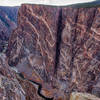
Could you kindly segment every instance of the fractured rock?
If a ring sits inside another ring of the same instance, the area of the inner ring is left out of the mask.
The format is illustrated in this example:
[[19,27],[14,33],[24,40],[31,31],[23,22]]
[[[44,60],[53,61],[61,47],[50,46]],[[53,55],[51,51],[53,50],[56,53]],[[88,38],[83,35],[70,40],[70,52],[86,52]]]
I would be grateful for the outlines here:
[[[23,4],[19,10],[18,17],[18,25],[17,29],[14,30],[10,37],[7,52],[6,52],[8,63],[11,67],[16,67],[19,73],[20,72],[22,77],[28,81],[31,81],[32,83],[39,84],[38,87],[41,86],[41,90],[38,92],[41,92],[42,96],[47,97],[45,98],[50,98],[54,97],[55,100],[60,100],[57,98],[61,98],[61,100],[66,100],[67,96],[69,99],[69,95],[74,91],[92,93],[94,94],[94,91],[97,91],[97,94],[100,94],[96,87],[99,83],[100,71],[100,63],[99,65],[100,58],[100,54],[99,49],[100,51],[99,43],[100,45],[99,37],[100,29],[99,25],[100,15],[99,16],[100,9],[99,7],[91,8],[84,8],[58,7],[54,7],[38,5],[33,5]],[[40,88],[37,88],[37,92],[38,90]]]
[[98,98],[95,96],[87,93],[83,93],[73,92],[70,97],[71,97],[70,100],[100,100],[100,98]]

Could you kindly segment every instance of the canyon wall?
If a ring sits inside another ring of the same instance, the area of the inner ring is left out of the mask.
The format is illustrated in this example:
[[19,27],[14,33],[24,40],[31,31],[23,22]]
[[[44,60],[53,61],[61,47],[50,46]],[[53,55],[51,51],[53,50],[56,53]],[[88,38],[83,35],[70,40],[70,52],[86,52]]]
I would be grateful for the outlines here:
[[20,7],[4,7],[0,6],[0,52],[4,52],[6,47],[7,47],[8,41],[10,34],[12,31],[13,30],[17,27],[17,16],[18,8]]
[[[25,91],[27,92],[28,96],[27,95],[27,100],[42,100],[43,98],[46,100],[64,100],[68,99],[69,100],[69,97],[72,92],[84,92],[93,94],[99,97],[100,97],[100,50],[100,39],[100,33],[99,35],[100,29],[100,9],[99,7],[91,8],[83,8],[61,7],[55,7],[39,5],[33,5],[23,4],[19,10],[18,17],[18,26],[13,32],[10,37],[7,51],[6,52],[8,64],[11,68],[15,68],[18,70],[19,76],[22,79],[18,79],[24,90]],[[35,92],[30,89],[33,89],[34,88],[37,90],[38,94],[41,98],[42,99],[38,99],[38,96],[33,96]],[[23,83],[26,79],[27,81],[28,82]],[[26,90],[31,86],[28,91]]]

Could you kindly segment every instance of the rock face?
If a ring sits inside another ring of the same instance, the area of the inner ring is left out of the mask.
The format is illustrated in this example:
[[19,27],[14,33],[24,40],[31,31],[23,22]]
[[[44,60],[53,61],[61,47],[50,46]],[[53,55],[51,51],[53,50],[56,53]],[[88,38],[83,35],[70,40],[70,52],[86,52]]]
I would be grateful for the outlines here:
[[73,92],[71,95],[71,96],[70,100],[100,100],[100,98],[98,98],[93,95],[92,95],[85,93],[81,93]]
[[25,93],[18,81],[16,77],[16,74],[15,73],[9,66],[6,62],[6,58],[5,54],[0,54],[0,100],[26,100],[25,97]]
[[[18,17],[18,26],[11,35],[8,46],[7,52],[6,52],[8,63],[10,66],[16,68],[20,74],[19,76],[21,77],[23,81],[26,80],[25,84],[24,84],[20,81],[23,86],[24,90],[27,91],[27,86],[31,87],[30,86],[30,81],[33,85],[34,83],[33,88],[37,89],[39,95],[41,99],[50,100],[64,100],[68,99],[69,100],[69,95],[74,91],[91,93],[96,95],[100,98],[100,68],[99,59],[100,61],[99,52],[100,49],[99,44],[100,44],[99,37],[100,27],[99,23],[100,17],[99,12],[100,14],[100,8],[84,8],[58,7],[54,7],[38,5],[27,5],[23,4],[19,10]],[[34,100],[41,100],[39,99],[38,99],[33,96]],[[30,95],[30,96],[31,97],[26,100],[33,100]],[[32,93],[31,89],[29,89],[30,93]]]
[[0,7],[0,51],[1,53],[4,49],[6,47],[9,36],[13,29],[15,29],[17,26],[17,22],[16,24],[17,17],[18,7]]
[[[97,34],[99,33],[99,29],[98,25],[99,25],[97,20],[99,20],[99,10],[100,8],[81,8],[79,9],[67,8],[63,10],[63,21],[65,24],[65,26],[62,33],[60,51],[60,57],[58,69],[58,76],[60,81],[61,79],[62,86],[67,84],[66,88],[63,89],[67,92],[73,91],[90,92],[91,92],[94,85],[97,80],[97,77],[99,77],[100,68],[99,67],[99,36],[97,39]],[[62,79],[65,82],[63,83],[62,84]]]
[[[39,74],[43,81],[50,82],[52,79],[53,72],[55,63],[56,47],[56,43],[57,27],[59,14],[59,10],[57,7],[56,9],[51,7],[35,6],[33,7],[29,5],[22,5],[22,6],[19,11],[18,18],[18,28],[12,34],[10,38],[8,50],[9,61],[9,65],[14,66],[18,65],[17,66],[17,68],[19,68],[21,72],[22,70],[20,66],[24,65],[23,69],[25,69],[24,74],[25,72],[26,74],[28,70],[25,70],[28,68],[27,66],[30,66],[29,73],[31,69],[35,70],[37,74]],[[10,51],[10,50],[12,51],[13,49],[12,55]],[[29,77],[31,77],[31,72]],[[20,64],[19,61],[22,61]],[[26,65],[25,64],[26,61]],[[16,34],[17,33],[19,34]]]
[[8,65],[6,61],[7,61],[7,59],[4,53],[0,53],[0,100],[44,100],[37,94],[37,90],[32,83],[26,80],[23,80],[19,75],[17,72],[17,69],[12,68]]
[[[99,40],[99,34],[98,34],[100,31],[99,23],[100,17],[99,18],[100,13],[100,11],[99,13],[100,8],[79,8],[81,9],[65,8],[67,9],[63,10],[63,22],[65,22],[65,26],[62,33],[60,51],[60,57],[57,75],[62,84],[62,88],[63,86],[67,86],[62,89],[68,93],[75,91],[85,92],[94,93],[91,91],[98,92],[96,93],[100,98],[100,93],[99,88],[100,90],[100,85],[96,85],[96,84],[100,84],[100,79],[99,81],[100,73],[99,53],[99,49],[100,51],[99,45],[100,41]],[[98,90],[97,88],[98,86]]]

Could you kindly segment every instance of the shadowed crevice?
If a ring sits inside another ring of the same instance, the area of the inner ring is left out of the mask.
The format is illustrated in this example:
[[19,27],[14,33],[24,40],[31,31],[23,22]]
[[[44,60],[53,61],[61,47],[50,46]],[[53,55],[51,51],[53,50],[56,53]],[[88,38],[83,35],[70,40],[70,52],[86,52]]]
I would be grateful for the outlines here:
[[40,97],[44,98],[44,100],[53,100],[53,98],[51,98],[45,97],[42,93],[41,95],[42,85],[41,84],[36,82],[32,80],[28,80],[31,82],[37,85],[38,85],[38,92],[37,92]]
[[29,80],[25,78],[24,77],[22,73],[18,73],[19,77],[20,77],[24,80],[26,80],[34,84],[38,85],[38,92],[37,90],[38,95],[44,99],[45,100],[53,100],[53,98],[49,98],[45,96],[42,94],[41,95],[42,85],[41,84],[32,80]]
[[93,12],[93,13],[92,17],[91,15],[87,23],[88,28],[87,26],[87,32],[90,31],[91,28],[93,24],[96,14],[97,8],[95,8]]
[[77,25],[79,14],[79,8],[77,11],[77,14],[75,18],[75,27],[74,34],[72,34],[71,39],[71,43],[72,47],[71,52],[72,55],[71,56],[70,66],[71,70],[73,69],[74,65],[73,66],[74,59],[78,49],[76,49],[75,42],[77,38]]
[[60,51],[61,39],[62,32],[64,27],[62,21],[62,9],[60,9],[59,13],[58,22],[58,26],[57,24],[58,28],[57,26],[57,32],[56,45],[56,49],[55,62],[54,70],[54,74],[57,74],[57,70],[59,62]]

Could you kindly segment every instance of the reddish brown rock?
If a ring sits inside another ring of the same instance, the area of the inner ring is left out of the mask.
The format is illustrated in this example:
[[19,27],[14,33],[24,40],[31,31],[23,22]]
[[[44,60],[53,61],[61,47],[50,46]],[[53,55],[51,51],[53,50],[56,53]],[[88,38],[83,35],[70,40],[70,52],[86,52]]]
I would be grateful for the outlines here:
[[[70,97],[69,96],[71,92],[75,91],[92,93],[99,96],[100,92],[96,87],[100,87],[98,84],[100,84],[99,78],[100,74],[100,70],[99,59],[100,61],[99,52],[100,48],[99,47],[99,14],[100,8],[80,8],[62,7],[64,8],[57,7],[53,7],[38,5],[22,5],[20,9],[19,8],[18,21],[18,26],[17,28],[11,35],[9,42],[7,53],[6,52],[8,59],[8,64],[12,67],[16,67],[20,73],[20,77],[22,77],[26,82],[25,83],[21,83],[26,92],[27,90],[26,85],[31,86],[27,81],[31,83],[35,85],[36,86],[31,88],[33,89],[32,91],[30,88],[29,91],[31,93],[36,88],[37,91],[39,96],[48,100],[61,100],[65,100]],[[36,97],[27,94],[29,95],[31,99]]]
[[54,70],[55,63],[56,47],[56,37],[57,33],[59,12],[59,8],[45,6],[29,5],[21,5],[23,6],[19,9],[18,18],[18,27],[12,34],[10,38],[7,55],[8,57],[8,64],[13,67],[17,66],[16,67],[20,73],[22,73],[26,79],[31,80],[37,82],[42,85],[42,89],[41,91],[43,95],[48,98],[52,98],[53,96],[53,92],[54,94],[56,90],[52,90],[52,82]]
[[[43,81],[49,82],[52,78],[55,61],[56,42],[57,28],[58,19],[59,13],[59,9],[57,8],[45,6],[29,5],[22,5],[22,6],[19,11],[18,18],[18,27],[12,34],[9,42],[8,51],[9,64],[13,66],[17,66],[19,69],[19,71],[22,65],[23,66],[23,70],[21,70],[22,72],[24,69],[24,73],[27,72],[25,66],[28,67],[29,70],[34,70],[39,74]],[[28,73],[30,72],[30,77],[32,76],[30,71]],[[25,64],[25,61],[26,62],[28,63]],[[23,64],[21,65],[19,64]],[[30,65],[30,69],[29,67]],[[24,64],[24,67],[23,65]]]
[[[58,81],[59,79],[64,91],[66,91],[67,94],[73,91],[87,92],[92,93],[93,87],[95,87],[96,82],[99,82],[98,84],[100,84],[100,81],[98,81],[98,78],[100,77],[100,73],[99,54],[99,33],[99,26],[98,28],[99,22],[99,10],[100,8],[81,8],[77,9],[69,8],[65,8],[67,9],[63,10],[63,22],[65,23],[65,27],[62,33],[62,39],[60,49],[60,57],[58,71]],[[94,93],[96,94],[100,94],[100,91],[98,91],[97,92],[96,87]],[[95,93],[96,91],[97,93]]]

